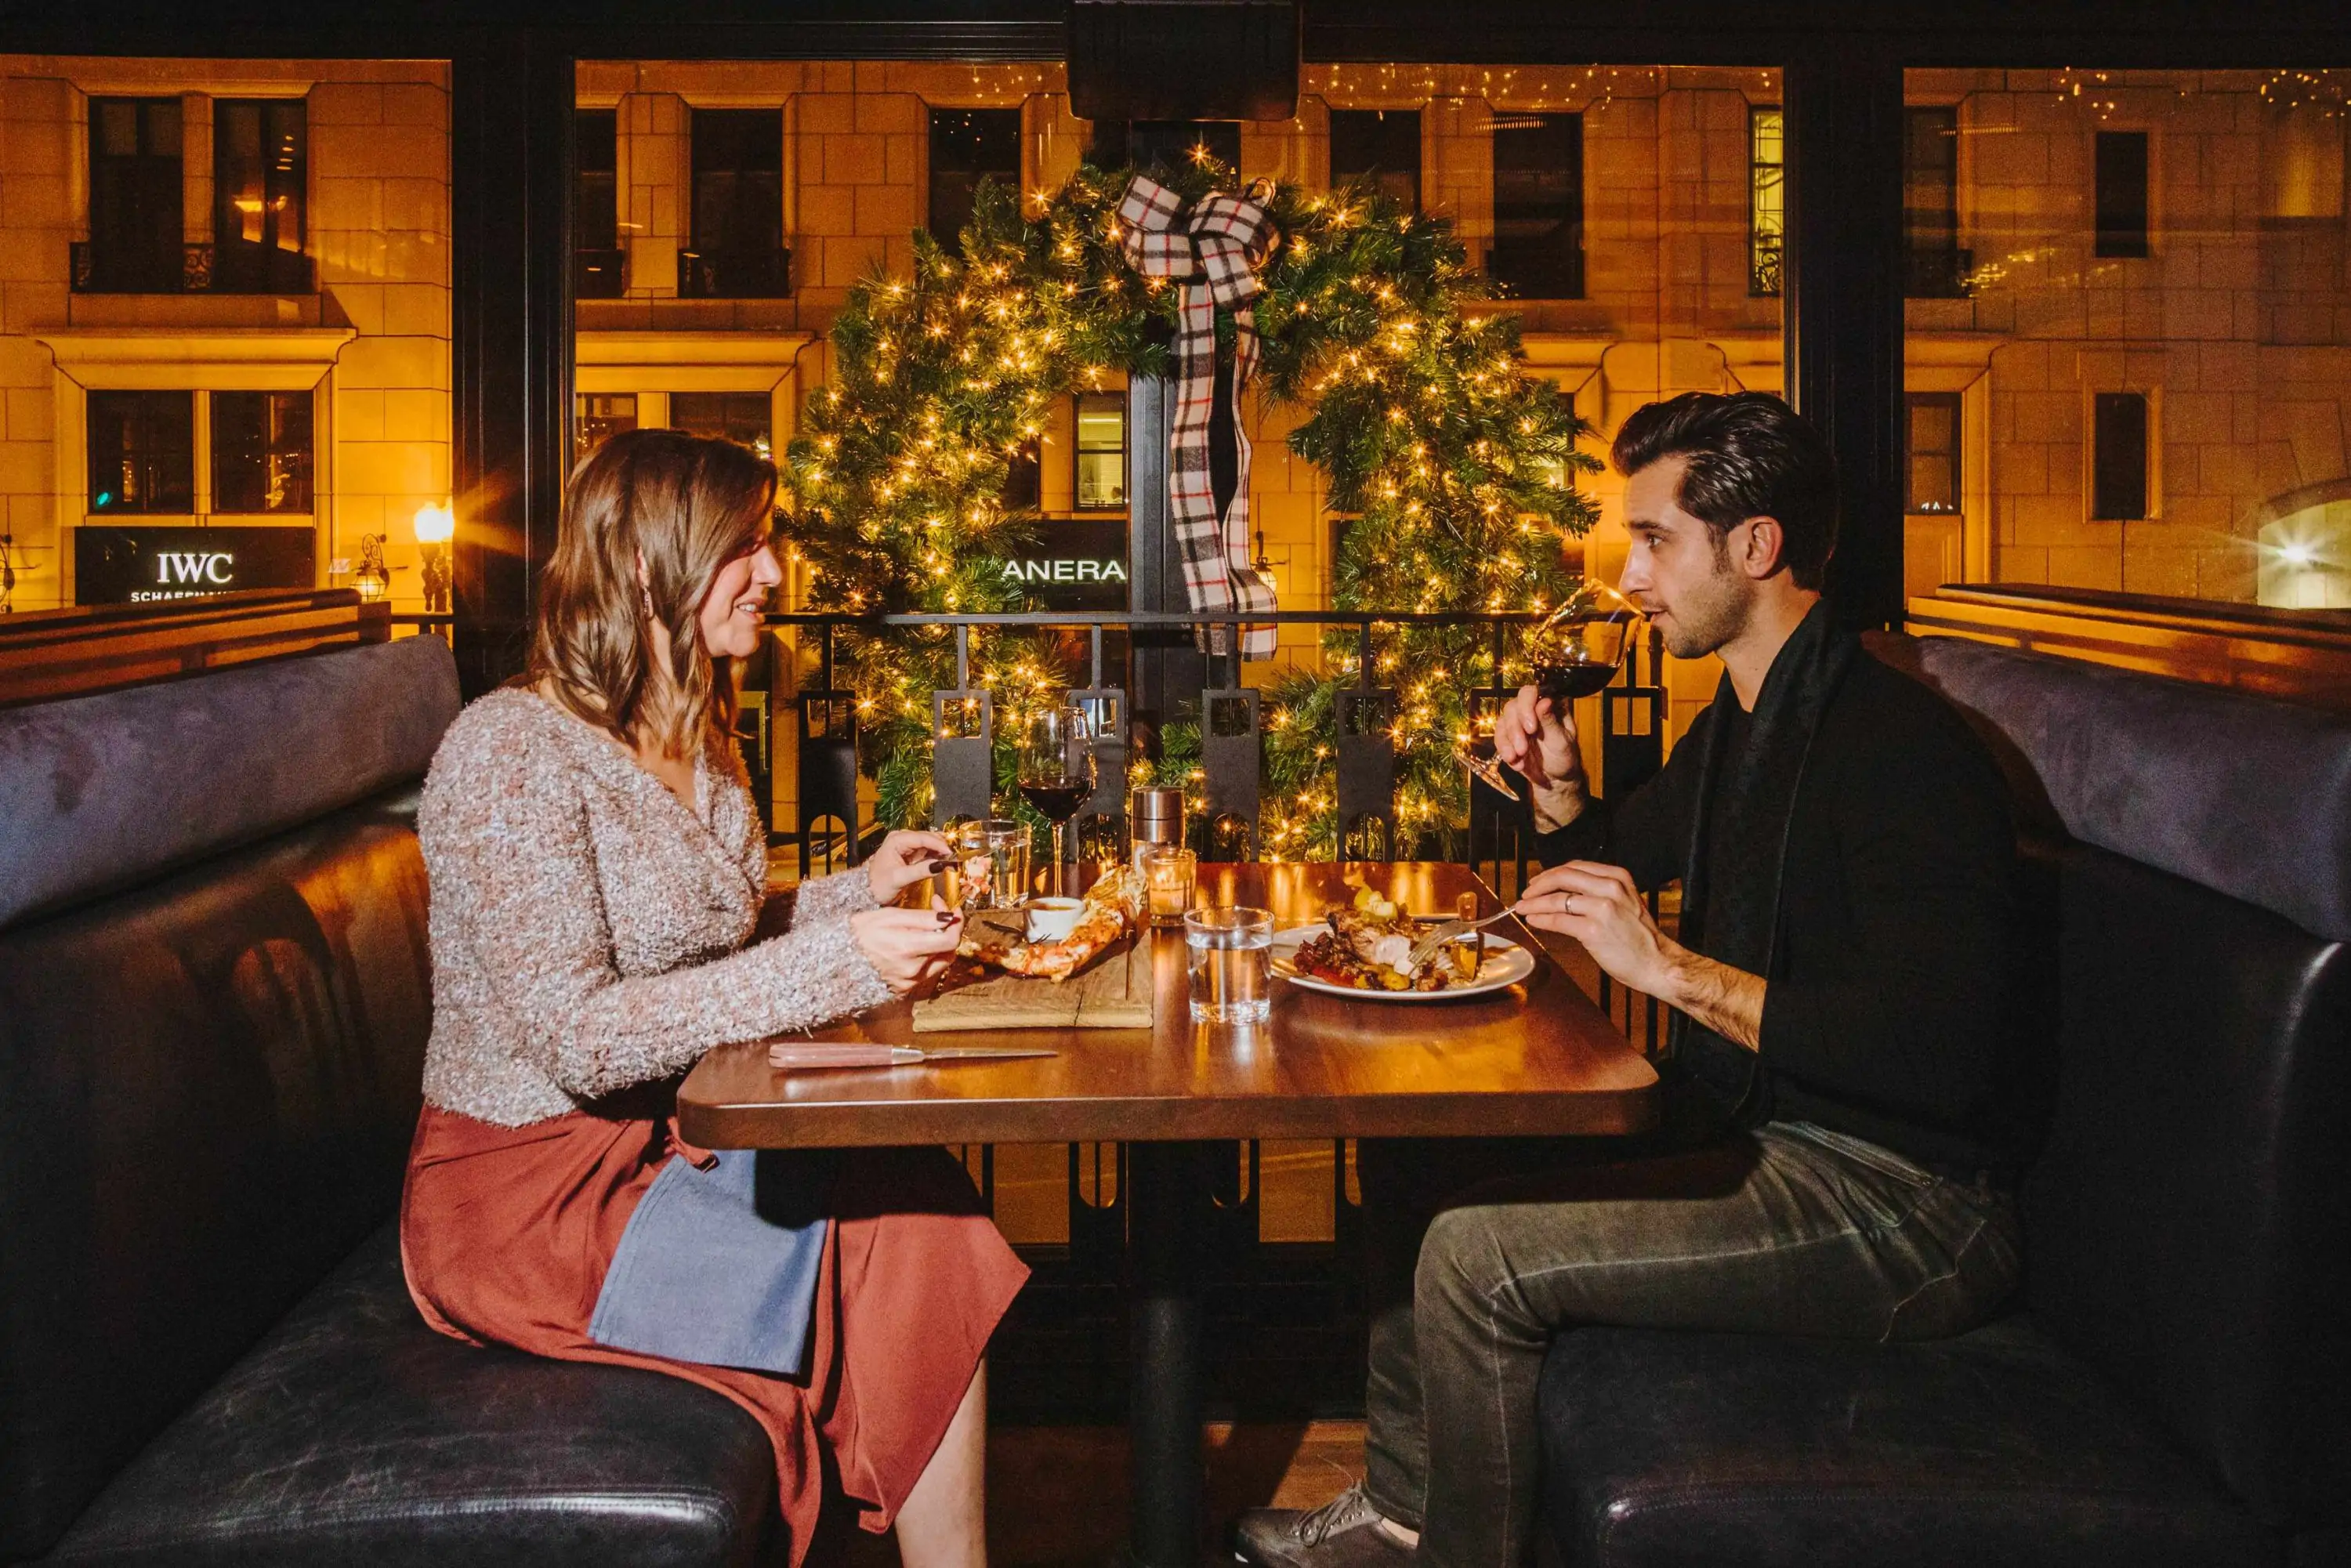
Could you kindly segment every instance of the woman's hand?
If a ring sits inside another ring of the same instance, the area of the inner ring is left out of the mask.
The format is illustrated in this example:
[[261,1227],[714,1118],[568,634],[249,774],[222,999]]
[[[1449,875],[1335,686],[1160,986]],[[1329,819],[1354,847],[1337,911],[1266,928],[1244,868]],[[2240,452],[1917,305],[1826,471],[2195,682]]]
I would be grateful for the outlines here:
[[908,996],[936,977],[953,957],[961,936],[961,918],[935,903],[932,909],[910,910],[888,907],[861,912],[849,917],[852,935],[857,946],[894,996]]
[[952,854],[945,837],[934,832],[920,831],[893,831],[885,838],[865,868],[876,904],[887,905],[909,886],[929,875],[931,862]]

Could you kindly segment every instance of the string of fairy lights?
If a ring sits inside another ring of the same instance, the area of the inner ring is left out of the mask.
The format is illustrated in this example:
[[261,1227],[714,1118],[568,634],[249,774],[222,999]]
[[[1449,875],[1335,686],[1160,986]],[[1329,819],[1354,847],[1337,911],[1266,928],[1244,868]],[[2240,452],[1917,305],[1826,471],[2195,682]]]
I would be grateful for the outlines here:
[[[1131,375],[1166,374],[1177,289],[1129,269],[1115,210],[1127,176],[1084,167],[1025,214],[1016,193],[984,185],[957,256],[918,235],[911,276],[870,277],[856,287],[832,329],[833,379],[813,397],[786,461],[787,532],[811,570],[810,605],[851,612],[981,612],[1025,607],[1025,590],[1004,568],[1039,522],[1002,499],[1013,458],[1043,430],[1057,400]],[[1325,193],[1284,183],[1266,195],[1280,239],[1259,272],[1262,395],[1307,413],[1288,444],[1322,471],[1327,507],[1348,520],[1332,578],[1336,608],[1397,611],[1544,609],[1574,589],[1562,543],[1590,529],[1597,511],[1573,481],[1598,464],[1575,445],[1584,428],[1556,388],[1526,373],[1515,317],[1476,308],[1486,291],[1447,225],[1360,187]],[[1385,626],[1373,639],[1375,678],[1413,680],[1397,693],[1398,827],[1414,835],[1459,817],[1466,784],[1450,758],[1469,687],[1496,680],[1479,630]],[[1286,859],[1331,854],[1340,843],[1332,773],[1337,687],[1356,678],[1354,632],[1269,684],[1261,829],[1269,852]],[[953,642],[923,635],[845,637],[836,671],[856,694],[883,822],[928,818],[931,693],[953,685]],[[994,695],[1002,737],[1023,708],[1073,683],[1052,639],[1031,632],[973,632],[970,679]],[[1202,150],[1165,179],[1188,201],[1235,181]],[[1196,782],[1196,729],[1170,725],[1159,773]],[[1009,782],[1008,746],[999,746],[999,778]]]

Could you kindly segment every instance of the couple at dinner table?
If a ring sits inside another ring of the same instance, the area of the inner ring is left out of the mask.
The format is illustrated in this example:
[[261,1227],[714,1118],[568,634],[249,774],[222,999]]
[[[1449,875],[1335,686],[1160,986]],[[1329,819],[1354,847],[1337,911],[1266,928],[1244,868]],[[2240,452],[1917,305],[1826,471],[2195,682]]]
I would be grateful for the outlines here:
[[[1433,1562],[1510,1568],[1531,1546],[1537,1468],[1536,1379],[1550,1338],[1580,1324],[1658,1325],[1892,1339],[1959,1333],[2000,1305],[2019,1270],[2012,1183],[2022,1149],[2001,1085],[2014,1029],[2013,838],[1994,764],[1957,716],[1924,688],[1863,654],[1822,599],[1836,528],[1835,474],[1821,437],[1773,397],[1689,393],[1635,412],[1614,443],[1631,545],[1621,584],[1679,658],[1719,657],[1721,685],[1655,779],[1606,802],[1586,789],[1572,711],[1525,688],[1499,714],[1496,752],[1523,778],[1542,870],[1518,903],[1529,925],[1580,941],[1604,972],[1676,1009],[1654,1131],[1625,1138],[1365,1141],[1359,1152],[1374,1273],[1364,1481],[1323,1508],[1244,1515],[1237,1551],[1267,1568]],[[400,1228],[411,1293],[436,1330],[549,1356],[648,1367],[704,1384],[747,1409],[771,1437],[792,1562],[803,1557],[830,1490],[915,1568],[984,1563],[985,1347],[1027,1274],[945,1150],[705,1151],[675,1131],[676,1082],[711,1048],[822,1024],[925,988],[955,956],[961,925],[949,911],[896,907],[947,847],[935,833],[891,832],[866,864],[768,895],[766,831],[732,741],[734,662],[755,653],[779,568],[769,544],[776,471],[734,444],[648,429],[603,443],[571,476],[524,674],[465,709],[434,757],[418,821],[429,882],[434,1015]],[[1679,929],[1661,931],[1641,894],[1679,880]]]

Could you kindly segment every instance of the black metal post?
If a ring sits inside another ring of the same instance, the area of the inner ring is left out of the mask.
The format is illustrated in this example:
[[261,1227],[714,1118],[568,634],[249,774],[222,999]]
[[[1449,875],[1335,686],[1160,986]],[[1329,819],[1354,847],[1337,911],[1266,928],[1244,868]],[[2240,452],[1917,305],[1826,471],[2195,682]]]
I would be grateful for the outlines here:
[[[1162,377],[1135,377],[1129,383],[1128,495],[1130,510],[1130,602],[1134,611],[1179,613],[1188,609],[1180,552],[1172,530],[1167,495],[1166,454],[1175,401],[1175,383]],[[1131,643],[1134,671],[1130,687],[1136,715],[1155,727],[1167,723],[1181,702],[1196,696],[1206,684],[1206,664],[1188,627],[1134,631]]]
[[454,646],[467,696],[485,691],[520,669],[527,649],[537,574],[552,549],[569,445],[573,355],[569,247],[574,74],[572,58],[545,36],[518,28],[494,28],[452,60],[453,363],[455,510]]
[[1831,595],[1842,622],[1855,628],[1891,624],[1901,615],[1903,574],[1901,413],[1904,321],[1900,257],[1902,185],[1902,72],[1897,55],[1866,36],[1800,53],[1784,70],[1788,249],[1785,297],[1786,384],[1792,404],[1822,431],[1834,454],[1841,481],[1841,538],[1828,577]]
[[1198,1262],[1201,1239],[1212,1218],[1213,1172],[1207,1161],[1232,1146],[1223,1144],[1135,1143],[1126,1145],[1130,1261],[1131,1364],[1129,1416],[1132,1475],[1131,1560],[1144,1568],[1196,1568],[1204,1512],[1202,1320]]

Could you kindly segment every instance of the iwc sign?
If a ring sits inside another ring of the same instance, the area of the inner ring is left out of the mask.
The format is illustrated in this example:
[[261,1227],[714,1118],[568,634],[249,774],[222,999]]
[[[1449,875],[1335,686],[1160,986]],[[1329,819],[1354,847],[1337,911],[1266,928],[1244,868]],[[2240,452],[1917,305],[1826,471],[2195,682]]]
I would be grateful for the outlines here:
[[254,588],[307,588],[315,585],[314,528],[290,527],[81,527],[76,530],[76,602],[87,605],[173,600]]

